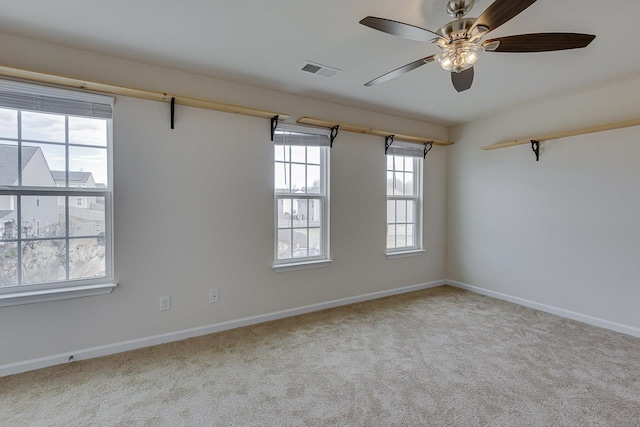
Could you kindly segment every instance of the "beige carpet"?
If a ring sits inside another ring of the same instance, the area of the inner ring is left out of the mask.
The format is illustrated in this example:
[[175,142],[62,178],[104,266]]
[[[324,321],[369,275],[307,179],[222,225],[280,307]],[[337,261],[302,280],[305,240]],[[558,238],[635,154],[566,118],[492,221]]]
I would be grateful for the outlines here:
[[453,288],[444,287],[368,302],[88,361],[78,362],[0,379],[0,423],[4,426],[305,426],[335,425],[340,426],[591,426],[640,426],[640,340]]

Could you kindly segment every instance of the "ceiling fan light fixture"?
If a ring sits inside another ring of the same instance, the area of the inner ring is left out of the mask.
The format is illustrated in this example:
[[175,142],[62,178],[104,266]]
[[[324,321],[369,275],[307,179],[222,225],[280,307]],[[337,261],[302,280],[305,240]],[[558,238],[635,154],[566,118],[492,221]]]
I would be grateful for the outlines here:
[[522,34],[496,38],[482,42],[485,35],[511,20],[538,0],[493,0],[492,4],[482,12],[478,18],[466,17],[475,2],[474,0],[447,0],[447,12],[457,19],[434,31],[397,21],[369,16],[360,21],[361,24],[388,34],[418,41],[434,43],[441,49],[441,53],[423,58],[398,68],[366,83],[365,86],[372,86],[402,75],[430,62],[437,62],[442,69],[449,71],[454,88],[459,92],[470,89],[474,78],[474,66],[485,51],[493,52],[526,53],[560,51],[585,48],[595,39],[596,35],[561,32]]
[[437,56],[436,60],[440,67],[447,71],[459,73],[473,67],[485,50],[483,47],[467,40],[461,40],[450,44],[443,48],[442,52]]

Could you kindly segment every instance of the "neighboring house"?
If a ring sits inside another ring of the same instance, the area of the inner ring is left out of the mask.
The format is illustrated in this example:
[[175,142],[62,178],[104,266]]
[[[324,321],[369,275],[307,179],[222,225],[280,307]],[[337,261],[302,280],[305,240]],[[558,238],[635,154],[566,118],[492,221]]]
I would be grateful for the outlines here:
[[0,210],[0,239],[9,239],[13,235],[13,231],[15,226],[14,220],[11,215],[14,214],[14,210]]
[[[91,172],[77,171],[69,171],[69,187],[76,188],[95,188],[97,187]],[[60,187],[65,187],[66,181],[65,171],[50,171],[53,177],[57,186]]]
[[[43,197],[22,197],[22,228],[25,232],[25,237],[45,237],[61,234],[57,228],[66,224],[66,216],[64,198],[52,196]],[[69,199],[69,222],[71,234],[78,236],[84,235],[93,236],[104,232],[105,206],[102,198],[90,197],[78,197]],[[47,187],[64,186],[66,177],[64,171],[51,171],[42,151],[39,147],[24,146],[22,150],[22,179],[25,186]],[[18,185],[18,149],[16,145],[0,144],[0,185]],[[17,211],[15,196],[0,196],[0,236],[5,239],[16,238],[15,229],[17,222]],[[98,188],[91,172],[80,172],[72,171],[69,175],[70,187]]]
[[[291,193],[291,196],[293,200],[292,212],[287,211],[290,209],[285,209],[284,200],[281,199],[278,208],[278,214],[279,218],[286,218],[300,221],[307,220],[313,222],[321,220],[321,204],[311,198],[309,201],[309,206],[308,219],[307,216],[307,199],[296,199],[296,194],[307,194],[310,195],[319,194],[320,186],[320,182],[314,182],[312,186],[306,188],[307,192],[305,193],[305,188],[300,189]],[[300,224],[296,226],[303,226]]]
[[[28,237],[45,237],[55,232],[58,225],[58,214],[57,201],[55,197],[24,197],[22,204],[22,215],[23,229]],[[42,150],[38,147],[31,147],[25,146],[22,150],[22,175],[23,185],[28,186],[48,187],[55,186],[55,182],[52,176]],[[9,144],[0,144],[0,185],[18,185],[18,146]],[[0,229],[3,238],[15,238],[15,229],[17,222],[17,213],[16,200],[14,196],[0,196]]]
[[[71,220],[71,235],[82,235],[89,236],[97,234],[104,233],[105,207],[103,198],[89,197],[77,197],[69,199],[69,216]],[[68,176],[70,188],[95,188],[102,187],[102,184],[96,184],[92,172],[76,171],[70,171]],[[66,175],[65,171],[50,171],[58,187],[63,187],[66,185]],[[62,201],[59,206],[59,213],[62,218],[65,214],[65,207]]]
[[[97,186],[94,180],[92,172],[74,171],[69,171],[69,187],[74,188],[96,188]],[[95,198],[87,197],[79,197],[73,200],[70,200],[70,207],[83,208],[89,208],[91,204],[96,202]],[[51,171],[57,187],[66,187],[66,175],[65,171]]]
[[[293,239],[293,257],[307,256],[307,246],[314,247],[318,246],[317,237],[312,237],[307,235],[309,227],[313,228],[318,227],[321,222],[321,204],[318,200],[312,199],[296,199],[296,193],[291,193],[292,205],[288,204],[285,208],[285,199],[280,199],[278,205],[278,216],[279,220],[291,221],[290,225],[294,228],[290,232],[278,233],[279,259],[288,258],[282,253],[287,253],[292,244],[291,240]],[[321,254],[314,249],[310,249],[314,252],[308,255],[312,256]],[[297,255],[296,249],[302,251]],[[298,194],[305,194],[302,190]],[[307,202],[310,208],[307,211]]]
[[[315,200],[309,200],[309,214],[307,219],[307,215],[307,199],[295,199],[295,194],[292,194],[294,204],[293,208],[293,212],[288,212],[288,205],[285,210],[284,200],[279,200],[278,213],[279,218],[293,219],[295,221],[305,221],[308,219],[311,222],[321,221],[321,210],[320,212],[321,205]],[[302,226],[300,223],[295,226]]]
[[[407,218],[407,214],[411,215],[411,212],[407,210],[407,205],[403,203],[399,203],[387,209],[391,209],[395,208],[395,212],[392,210],[387,212],[387,218],[395,218],[397,222],[402,223]],[[408,180],[405,184],[401,181],[397,181],[395,187],[395,194],[402,194],[403,186],[404,188],[405,194],[411,194],[413,190],[413,182]],[[387,190],[387,195],[391,195],[394,194],[394,190],[393,179],[388,179],[386,188]]]
[[293,218],[299,220],[307,220],[307,219],[311,222],[318,222],[321,220],[320,211],[320,203],[316,200],[308,200],[309,204],[309,208],[308,219],[307,216],[307,199],[297,199],[295,201],[297,206],[294,209]]

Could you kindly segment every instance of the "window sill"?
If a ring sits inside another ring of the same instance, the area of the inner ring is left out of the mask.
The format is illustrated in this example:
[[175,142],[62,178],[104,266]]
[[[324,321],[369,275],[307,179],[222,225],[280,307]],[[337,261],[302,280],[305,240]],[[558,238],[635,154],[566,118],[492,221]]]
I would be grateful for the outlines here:
[[419,250],[413,250],[398,252],[394,252],[386,253],[387,258],[389,259],[393,259],[420,255],[426,252],[426,251],[421,249]]
[[311,261],[295,263],[283,264],[278,264],[273,266],[274,271],[279,272],[299,270],[316,268],[325,267],[329,265],[333,261],[330,259],[327,260]]
[[109,294],[118,285],[115,283],[107,283],[105,284],[99,284],[75,286],[64,287],[52,289],[10,293],[0,295],[0,307],[59,300],[99,295]]

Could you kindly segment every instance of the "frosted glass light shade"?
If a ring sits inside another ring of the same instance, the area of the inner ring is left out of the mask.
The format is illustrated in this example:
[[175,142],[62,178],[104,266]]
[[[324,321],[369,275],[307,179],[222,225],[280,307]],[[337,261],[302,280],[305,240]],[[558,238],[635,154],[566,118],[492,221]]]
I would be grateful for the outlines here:
[[463,40],[465,41],[455,42],[443,48],[442,52],[436,58],[438,64],[445,70],[458,73],[466,70],[473,66],[478,60],[485,50],[482,46],[469,41]]

